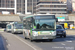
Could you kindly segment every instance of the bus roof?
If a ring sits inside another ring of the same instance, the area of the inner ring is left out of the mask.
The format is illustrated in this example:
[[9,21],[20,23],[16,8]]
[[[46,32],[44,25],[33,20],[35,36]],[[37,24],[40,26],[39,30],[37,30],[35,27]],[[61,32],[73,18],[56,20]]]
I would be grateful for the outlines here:
[[32,15],[29,15],[23,18],[23,19],[35,16],[40,15],[55,15],[53,14],[36,14]]
[[10,25],[16,23],[23,23],[21,22],[11,22],[6,25]]

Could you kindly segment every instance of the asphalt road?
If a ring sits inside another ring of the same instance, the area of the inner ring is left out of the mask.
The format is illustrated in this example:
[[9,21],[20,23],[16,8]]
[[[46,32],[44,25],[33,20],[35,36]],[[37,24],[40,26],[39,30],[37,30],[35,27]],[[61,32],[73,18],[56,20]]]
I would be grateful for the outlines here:
[[30,40],[29,39],[25,40],[23,35],[21,34],[14,34],[3,32],[1,34],[0,32],[1,36],[5,39],[5,45],[3,45],[7,47],[4,47],[8,50],[75,50],[75,35],[67,35],[67,37],[65,38],[61,38],[57,37],[57,38],[53,40],[53,42],[48,41],[50,40],[43,40],[30,42]]
[[[73,35],[67,35],[67,37],[65,38],[61,38],[57,37],[57,38],[52,41],[54,42],[50,42],[49,40],[43,40],[31,42],[31,43],[41,48],[43,49],[41,50],[75,50],[75,36]],[[17,35],[23,38],[24,38],[23,35],[19,34],[15,34]],[[28,41],[30,42],[31,41],[27,40]]]

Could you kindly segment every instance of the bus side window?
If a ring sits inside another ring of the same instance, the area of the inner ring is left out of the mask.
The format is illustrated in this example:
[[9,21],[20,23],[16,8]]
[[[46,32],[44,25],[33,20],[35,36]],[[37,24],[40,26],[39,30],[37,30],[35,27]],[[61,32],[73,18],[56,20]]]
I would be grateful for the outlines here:
[[26,25],[26,21],[23,21],[23,26],[25,30]]

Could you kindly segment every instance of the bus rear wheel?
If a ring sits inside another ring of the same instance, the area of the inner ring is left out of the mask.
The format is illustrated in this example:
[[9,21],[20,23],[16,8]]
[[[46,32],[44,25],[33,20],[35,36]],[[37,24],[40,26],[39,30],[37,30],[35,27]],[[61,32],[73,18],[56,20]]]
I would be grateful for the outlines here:
[[25,39],[28,39],[26,36]]

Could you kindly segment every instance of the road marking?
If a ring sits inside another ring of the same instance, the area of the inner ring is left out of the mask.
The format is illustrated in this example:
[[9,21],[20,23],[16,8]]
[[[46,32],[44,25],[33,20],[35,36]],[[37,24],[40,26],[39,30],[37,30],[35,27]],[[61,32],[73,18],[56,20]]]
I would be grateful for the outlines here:
[[21,39],[15,35],[14,34],[15,37],[24,43],[27,44],[27,45],[35,50],[38,50],[32,46]]
[[68,40],[67,40],[66,42],[73,42]]
[[62,45],[66,45],[67,44],[61,43]]
[[75,38],[71,38],[69,39],[73,39]]
[[[8,42],[8,40],[5,41]],[[10,44],[7,45],[10,46]]]
[[10,46],[10,44],[7,45]]

